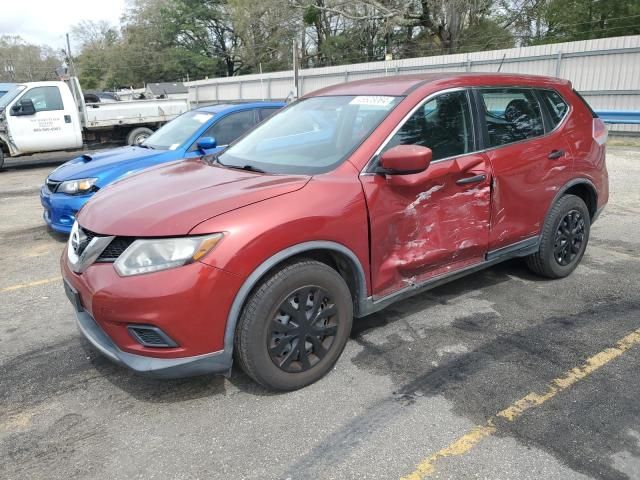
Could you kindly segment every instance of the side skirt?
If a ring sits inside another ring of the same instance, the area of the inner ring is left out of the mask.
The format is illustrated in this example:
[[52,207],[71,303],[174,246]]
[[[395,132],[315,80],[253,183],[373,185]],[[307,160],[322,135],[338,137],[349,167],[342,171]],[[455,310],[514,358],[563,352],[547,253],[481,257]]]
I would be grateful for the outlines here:
[[411,285],[384,297],[378,298],[368,297],[361,301],[359,308],[359,312],[358,317],[362,317],[372,314],[385,308],[391,304],[442,285],[512,258],[522,257],[530,255],[538,251],[539,247],[540,237],[535,236],[505,247],[488,252],[485,256],[485,260],[473,265],[457,271],[437,276],[429,279],[422,283]]

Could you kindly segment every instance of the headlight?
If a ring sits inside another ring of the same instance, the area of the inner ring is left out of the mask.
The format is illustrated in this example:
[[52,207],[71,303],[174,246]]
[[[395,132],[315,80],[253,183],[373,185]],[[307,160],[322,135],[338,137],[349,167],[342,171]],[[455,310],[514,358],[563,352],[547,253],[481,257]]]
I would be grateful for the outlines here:
[[61,183],[56,192],[62,193],[71,194],[85,193],[90,191],[94,186],[98,178],[86,178],[84,179],[69,180]]
[[211,234],[211,235],[176,238],[156,239],[140,239],[133,242],[120,256],[114,264],[117,273],[121,276],[128,276],[159,271],[184,265],[199,260],[216,246],[223,237],[222,233]]

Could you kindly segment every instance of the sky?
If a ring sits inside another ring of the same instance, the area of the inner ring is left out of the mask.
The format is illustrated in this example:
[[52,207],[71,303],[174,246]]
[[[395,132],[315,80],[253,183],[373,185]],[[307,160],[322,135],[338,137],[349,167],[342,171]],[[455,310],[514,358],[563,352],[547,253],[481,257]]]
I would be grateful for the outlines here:
[[118,25],[120,17],[125,12],[125,0],[3,0],[0,3],[0,35],[19,35],[28,42],[40,45],[47,45],[58,50],[65,47],[65,34],[70,32],[71,26],[76,24],[83,20],[104,20],[114,25]]

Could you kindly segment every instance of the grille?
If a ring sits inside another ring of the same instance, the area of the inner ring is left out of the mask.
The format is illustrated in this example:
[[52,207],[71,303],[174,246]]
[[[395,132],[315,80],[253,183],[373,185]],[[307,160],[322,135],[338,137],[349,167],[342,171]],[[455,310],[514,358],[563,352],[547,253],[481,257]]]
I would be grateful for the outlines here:
[[[135,241],[135,238],[127,237],[115,237],[103,251],[97,259],[96,262],[115,262],[120,255]],[[93,238],[103,236],[82,227],[80,227],[84,235],[84,240],[80,243],[77,254],[81,255],[82,253]]]
[[98,236],[94,233],[81,227],[80,226],[80,230],[83,232],[84,236],[83,241],[79,244],[76,254],[81,255],[94,237]]
[[55,193],[62,182],[60,181],[56,181],[48,179],[47,178],[46,183],[47,187],[51,193]]
[[130,325],[128,328],[129,332],[136,341],[144,346],[151,347],[175,347],[178,345],[161,330],[156,327],[140,325]]
[[97,261],[102,262],[113,262],[133,243],[135,239],[130,237],[115,237],[111,242],[103,251],[98,258]]

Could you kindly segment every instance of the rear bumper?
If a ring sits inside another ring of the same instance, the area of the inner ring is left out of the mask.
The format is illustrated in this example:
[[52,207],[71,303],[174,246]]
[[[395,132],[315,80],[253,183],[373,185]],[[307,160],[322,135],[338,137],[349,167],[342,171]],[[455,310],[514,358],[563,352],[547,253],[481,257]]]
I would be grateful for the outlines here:
[[133,354],[120,350],[104,331],[100,327],[87,311],[76,312],[77,325],[80,331],[96,349],[115,363],[125,366],[138,373],[160,378],[177,378],[207,374],[223,374],[227,377],[231,371],[232,359],[228,353],[221,351],[191,357],[169,358],[157,358]]

